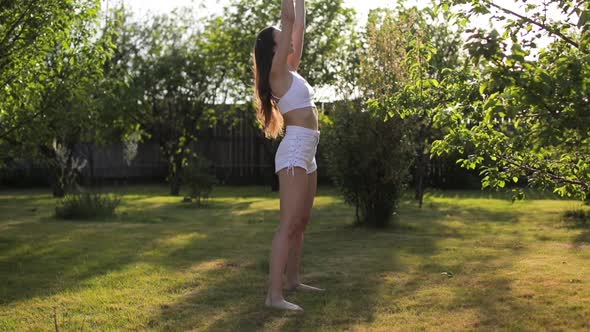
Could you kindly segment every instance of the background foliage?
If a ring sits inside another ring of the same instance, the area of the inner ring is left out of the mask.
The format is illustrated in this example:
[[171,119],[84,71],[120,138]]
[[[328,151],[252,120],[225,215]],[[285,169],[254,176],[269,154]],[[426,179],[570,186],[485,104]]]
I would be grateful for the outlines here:
[[[560,195],[588,199],[590,190],[589,129],[589,39],[590,11],[588,2],[552,0],[537,4],[519,0],[520,10],[505,8],[491,1],[441,0],[422,10],[400,3],[396,8],[373,10],[365,27],[357,30],[353,11],[344,7],[342,1],[317,0],[308,2],[307,32],[301,72],[314,86],[337,86],[375,119],[403,123],[413,150],[411,170],[417,200],[422,198],[431,155],[460,156],[459,162],[464,168],[480,170],[483,187],[518,190],[527,185],[551,190]],[[214,105],[231,104],[251,115],[251,126],[255,125],[251,100],[252,87],[251,54],[256,33],[266,26],[278,23],[280,2],[268,0],[232,0],[221,14],[195,22],[193,9],[180,9],[168,15],[153,15],[135,20],[124,6],[101,12],[100,1],[31,1],[3,2],[0,11],[0,139],[2,163],[32,159],[48,167],[54,194],[60,197],[75,186],[80,169],[91,162],[91,151],[79,148],[85,143],[101,144],[150,138],[157,141],[167,160],[170,194],[177,195],[181,188],[183,169],[202,130],[222,121],[232,121],[231,112],[220,113]],[[502,24],[502,30],[474,28],[472,22],[489,18]],[[277,142],[265,142],[267,159],[271,162]],[[348,117],[331,114],[335,122]],[[550,41],[540,46],[540,38]],[[469,38],[460,38],[464,30]]]
[[[588,199],[590,187],[590,144],[589,58],[589,2],[561,1],[547,1],[542,4],[525,4],[526,14],[519,14],[488,1],[450,1],[442,4],[467,5],[466,9],[459,12],[458,17],[473,18],[480,14],[488,13],[504,24],[505,31],[501,34],[495,30],[473,29],[465,46],[468,50],[473,64],[480,68],[479,89],[482,98],[473,105],[477,111],[468,113],[455,109],[452,114],[455,119],[450,132],[444,140],[436,142],[434,150],[439,153],[455,150],[463,151],[467,145],[473,149],[469,157],[460,161],[464,167],[481,169],[483,187],[504,188],[510,183],[525,181],[534,187],[547,188],[562,196]],[[538,38],[548,35],[554,37],[548,47],[540,48],[536,43]],[[557,9],[561,17],[548,17],[546,8]]]

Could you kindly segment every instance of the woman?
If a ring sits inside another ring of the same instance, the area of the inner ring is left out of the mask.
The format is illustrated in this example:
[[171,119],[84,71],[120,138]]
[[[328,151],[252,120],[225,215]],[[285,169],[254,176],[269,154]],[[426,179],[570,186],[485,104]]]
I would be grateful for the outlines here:
[[279,177],[280,193],[280,225],[273,239],[270,260],[270,283],[265,303],[267,306],[287,310],[304,310],[299,306],[286,301],[283,296],[283,273],[286,267],[286,282],[288,290],[321,291],[323,290],[301,283],[299,272],[304,232],[309,222],[317,185],[317,169],[315,155],[319,138],[317,110],[313,101],[313,89],[297,72],[301,59],[305,26],[305,0],[287,0],[282,1],[282,31],[273,27],[266,28],[258,34],[254,50],[255,72],[255,96],[258,103],[257,115],[267,137],[276,138],[282,134],[284,123],[287,130],[275,156],[275,170]]

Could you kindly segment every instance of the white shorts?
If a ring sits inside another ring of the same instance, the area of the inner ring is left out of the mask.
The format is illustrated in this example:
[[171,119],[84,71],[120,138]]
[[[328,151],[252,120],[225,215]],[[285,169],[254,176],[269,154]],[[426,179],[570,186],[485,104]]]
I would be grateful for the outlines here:
[[317,170],[317,166],[315,157],[320,135],[319,131],[297,126],[287,126],[285,135],[277,150],[275,158],[275,173],[287,168],[294,171],[294,167],[300,167],[306,170],[307,174],[310,174]]

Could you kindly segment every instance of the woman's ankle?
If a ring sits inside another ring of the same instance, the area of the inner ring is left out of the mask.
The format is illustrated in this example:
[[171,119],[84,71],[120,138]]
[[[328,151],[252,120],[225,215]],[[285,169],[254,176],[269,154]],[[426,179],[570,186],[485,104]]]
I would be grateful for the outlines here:
[[301,281],[297,280],[298,281],[288,282],[287,283],[287,289],[295,288],[296,287],[300,285],[301,285]]
[[280,302],[284,300],[282,293],[278,295],[274,295],[272,292],[268,292],[266,296],[266,302],[269,303],[275,303]]
[[286,283],[287,287],[288,288],[292,288],[297,286],[301,284],[300,280],[297,276],[297,278],[288,278]]

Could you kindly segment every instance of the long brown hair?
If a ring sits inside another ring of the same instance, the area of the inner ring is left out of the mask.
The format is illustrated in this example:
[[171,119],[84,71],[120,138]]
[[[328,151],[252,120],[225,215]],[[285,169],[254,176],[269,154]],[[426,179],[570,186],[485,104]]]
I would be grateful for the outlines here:
[[262,126],[266,137],[271,138],[276,138],[282,134],[283,130],[283,118],[281,114],[278,110],[275,102],[272,97],[272,92],[270,84],[270,75],[274,53],[275,42],[273,36],[274,27],[267,27],[258,34],[255,45],[254,54],[255,97],[257,108],[257,119]]

